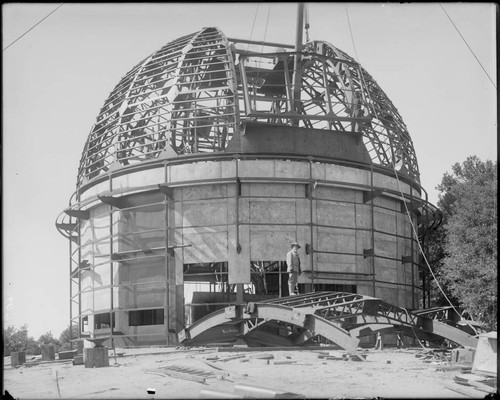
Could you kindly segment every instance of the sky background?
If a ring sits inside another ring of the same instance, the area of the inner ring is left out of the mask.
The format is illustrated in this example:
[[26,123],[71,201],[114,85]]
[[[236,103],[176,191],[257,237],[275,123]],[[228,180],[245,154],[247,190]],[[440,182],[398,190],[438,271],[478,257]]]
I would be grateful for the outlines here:
[[[28,324],[28,332],[36,339],[49,330],[57,337],[69,324],[69,279],[68,242],[55,229],[55,219],[66,207],[76,187],[77,169],[85,141],[103,103],[120,79],[137,63],[172,40],[210,26],[218,26],[228,37],[295,44],[296,3],[229,3],[65,4],[15,43],[7,47],[62,3],[29,4],[2,4],[3,71],[3,155],[3,264],[3,326]],[[435,205],[438,200],[436,186],[454,163],[464,161],[470,154],[484,159],[497,160],[496,25],[496,9],[494,3],[442,3],[444,8],[474,53],[473,55],[438,3],[323,3],[309,3],[310,40],[326,40],[356,59],[374,78],[396,106],[407,126],[413,141],[421,174],[421,183]],[[351,38],[347,15],[351,24],[355,48]]]

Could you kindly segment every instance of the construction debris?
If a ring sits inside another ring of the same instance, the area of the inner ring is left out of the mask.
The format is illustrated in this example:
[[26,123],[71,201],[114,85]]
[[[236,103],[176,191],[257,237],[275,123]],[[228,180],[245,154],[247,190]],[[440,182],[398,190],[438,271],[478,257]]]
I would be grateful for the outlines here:
[[[139,354],[128,354],[119,367],[125,370],[120,374],[113,374],[114,384],[120,386],[120,398],[130,391],[134,382],[127,381],[127,377],[142,374],[140,382],[143,391],[152,386],[158,389],[155,395],[146,398],[165,397],[164,389],[175,390],[167,395],[173,398],[259,398],[301,397],[297,393],[302,393],[309,398],[317,397],[324,393],[330,398],[345,398],[349,393],[338,386],[350,387],[358,385],[357,392],[365,395],[370,388],[380,384],[376,394],[383,396],[393,395],[399,398],[406,389],[397,385],[392,389],[386,388],[395,382],[407,380],[409,392],[418,394],[417,398],[432,398],[440,395],[482,398],[496,390],[494,378],[482,374],[470,373],[472,366],[438,360],[445,352],[437,352],[436,361],[432,350],[419,355],[429,357],[434,366],[423,363],[423,359],[414,357],[422,349],[414,348],[410,351],[402,352],[386,347],[383,352],[359,349],[356,354],[339,350],[325,351],[275,351],[269,347],[259,353],[269,356],[260,360],[256,353],[239,348],[239,353],[219,353],[217,358],[202,354],[196,354],[193,359],[186,359],[184,354],[171,351],[162,355],[143,357]],[[30,382],[34,379],[46,379],[43,372],[57,370],[58,376],[54,375],[52,385],[54,397],[58,397],[56,386],[58,377],[62,395],[77,398],[87,388],[74,386],[72,381],[78,378],[79,371],[61,361],[51,361],[36,367],[7,368],[9,386],[23,378]],[[94,375],[100,385],[92,388],[109,390],[109,381],[105,377],[109,375],[104,372]],[[252,387],[252,393],[235,390],[235,386],[240,384]],[[321,382],[329,380],[338,384],[328,386],[328,392],[322,392]],[[353,359],[367,356],[369,362],[353,364]],[[228,361],[219,361],[219,357],[226,360],[226,356],[239,357]],[[451,392],[444,388],[445,384],[449,384]],[[154,380],[149,374],[158,375]],[[434,369],[445,373],[433,373]],[[419,384],[420,379],[425,383]]]
[[238,384],[233,388],[236,394],[252,398],[280,399],[295,399],[304,398],[304,396],[295,393],[287,392],[282,391],[269,388],[250,385],[244,384]]
[[248,356],[249,359],[254,359],[269,360],[274,359],[274,355],[270,353],[258,353],[249,355]]
[[269,362],[268,363],[272,365],[283,365],[290,364],[294,364],[298,361],[292,360],[269,360]]
[[455,382],[462,385],[474,387],[476,389],[488,393],[493,393],[497,391],[496,377],[487,377],[470,373],[468,374],[464,374],[456,375],[454,379]]
[[319,359],[330,360],[344,360],[344,358],[342,357],[328,355],[318,354],[317,358]]
[[419,358],[424,362],[429,363],[438,361],[439,362],[447,362],[451,361],[452,356],[451,355],[451,351],[448,349],[430,349],[417,353],[414,357]]
[[353,353],[355,354],[351,354],[347,355],[347,360],[350,361],[366,361],[366,354],[361,354]]
[[234,393],[232,393],[221,391],[215,390],[205,389],[201,391],[200,392],[200,396],[198,397],[205,399],[241,399],[245,398],[245,396],[241,396]]
[[244,358],[247,356],[244,354],[240,354],[238,355],[230,356],[222,358],[218,358],[216,361],[226,362],[229,361],[236,359]]
[[472,364],[475,356],[476,349],[471,347],[467,347],[463,348],[453,349],[451,352],[451,362],[455,363],[466,364]]
[[154,374],[165,376],[169,376],[174,378],[198,382],[199,383],[205,383],[207,379],[224,379],[224,373],[214,373],[210,371],[200,369],[190,368],[182,366],[174,365],[169,366],[156,369],[150,369],[144,370],[145,373]]

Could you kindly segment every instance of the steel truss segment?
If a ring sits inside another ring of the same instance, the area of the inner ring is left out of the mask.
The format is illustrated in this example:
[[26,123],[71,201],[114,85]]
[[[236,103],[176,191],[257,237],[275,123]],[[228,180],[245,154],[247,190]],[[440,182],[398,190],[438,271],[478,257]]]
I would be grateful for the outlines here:
[[[415,336],[420,339],[434,341],[446,339],[463,346],[475,347],[478,341],[473,335],[444,322],[453,322],[447,319],[437,320],[444,317],[443,309],[422,310],[412,313],[403,308],[393,306],[373,297],[341,292],[319,292],[227,307],[204,317],[191,326],[179,333],[179,339],[186,344],[208,330],[220,325],[242,323],[239,327],[240,337],[249,342],[258,342],[277,345],[293,344],[300,345],[317,336],[323,337],[350,351],[355,351],[360,337],[380,331],[394,330],[403,332],[409,336]],[[295,333],[286,338],[273,332],[277,326],[294,327]]]
[[[278,321],[282,323],[294,325],[303,328],[303,333],[293,341],[295,344],[302,343],[314,337],[319,335],[335,343],[341,347],[349,351],[355,351],[359,339],[352,338],[351,334],[334,321],[330,321],[318,315],[312,313],[308,313],[309,308],[306,308],[306,312],[301,308],[297,310],[293,308],[279,305],[274,305],[263,303],[254,303],[253,311],[250,315],[261,319],[265,321]],[[263,324],[259,324],[252,329],[247,331],[247,334],[259,329]]]
[[306,330],[312,334],[321,336],[333,342],[344,349],[350,352],[354,352],[356,349],[359,342],[358,338],[354,337],[347,331],[338,324],[332,321],[327,320],[317,315],[309,315],[305,326]]
[[340,292],[313,292],[315,293],[310,293],[265,301],[265,303],[274,304],[282,304],[291,307],[319,307],[326,304],[326,305],[336,303],[361,299],[370,299],[370,297],[356,294]]

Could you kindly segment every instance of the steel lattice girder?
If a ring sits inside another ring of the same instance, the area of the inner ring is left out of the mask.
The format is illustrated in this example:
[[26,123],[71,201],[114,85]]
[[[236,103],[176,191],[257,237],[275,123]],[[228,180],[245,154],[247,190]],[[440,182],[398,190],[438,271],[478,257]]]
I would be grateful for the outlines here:
[[[198,153],[223,152],[234,135],[239,133],[240,122],[251,120],[289,124],[298,117],[299,126],[360,134],[374,164],[403,170],[418,181],[419,175],[417,160],[411,137],[397,109],[372,76],[354,59],[328,42],[322,41],[309,42],[300,53],[302,58],[300,90],[300,104],[296,110],[290,108],[293,101],[291,97],[293,67],[289,65],[295,53],[289,51],[274,53],[249,51],[246,42],[227,38],[221,30],[215,27],[209,27],[172,41],[138,63],[121,79],[105,101],[90,132],[81,157],[78,175],[78,187],[112,170],[157,158],[173,153],[179,155]],[[276,51],[274,45],[262,43],[262,47]]]
[[[477,346],[477,339],[459,328],[426,316],[424,310],[413,313],[402,308],[391,305],[373,297],[341,292],[318,292],[253,303],[231,306],[208,315],[179,333],[179,341],[185,344],[194,343],[201,334],[217,326],[231,324],[239,330],[239,337],[248,341],[264,341],[268,344],[281,345],[300,345],[317,336],[324,337],[348,351],[355,351],[360,337],[382,330],[402,331],[407,335],[430,341],[447,339],[459,345],[473,347]],[[279,334],[276,329],[280,327],[295,326],[295,332],[287,337]],[[434,309],[429,314],[435,318],[443,314]],[[275,340],[271,339],[274,331]],[[272,327],[271,322],[277,324]]]

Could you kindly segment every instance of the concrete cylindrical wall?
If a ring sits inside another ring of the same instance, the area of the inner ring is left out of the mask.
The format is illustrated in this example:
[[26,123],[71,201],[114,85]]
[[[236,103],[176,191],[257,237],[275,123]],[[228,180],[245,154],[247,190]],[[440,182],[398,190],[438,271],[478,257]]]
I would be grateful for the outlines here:
[[83,318],[89,332],[102,333],[112,329],[130,345],[159,343],[170,333],[177,332],[185,325],[184,292],[186,266],[214,263],[227,266],[228,284],[251,284],[251,264],[262,262],[283,262],[292,241],[299,241],[303,273],[300,277],[301,291],[330,290],[334,287],[376,297],[395,305],[411,309],[416,307],[418,295],[417,244],[403,202],[418,194],[408,183],[400,182],[381,168],[319,162],[303,158],[281,159],[260,158],[246,159],[235,157],[186,163],[176,162],[159,162],[146,168],[120,172],[81,191],[80,200],[88,212],[88,219],[80,219],[81,245],[76,250],[81,268],[73,275],[75,306],[72,316]]

